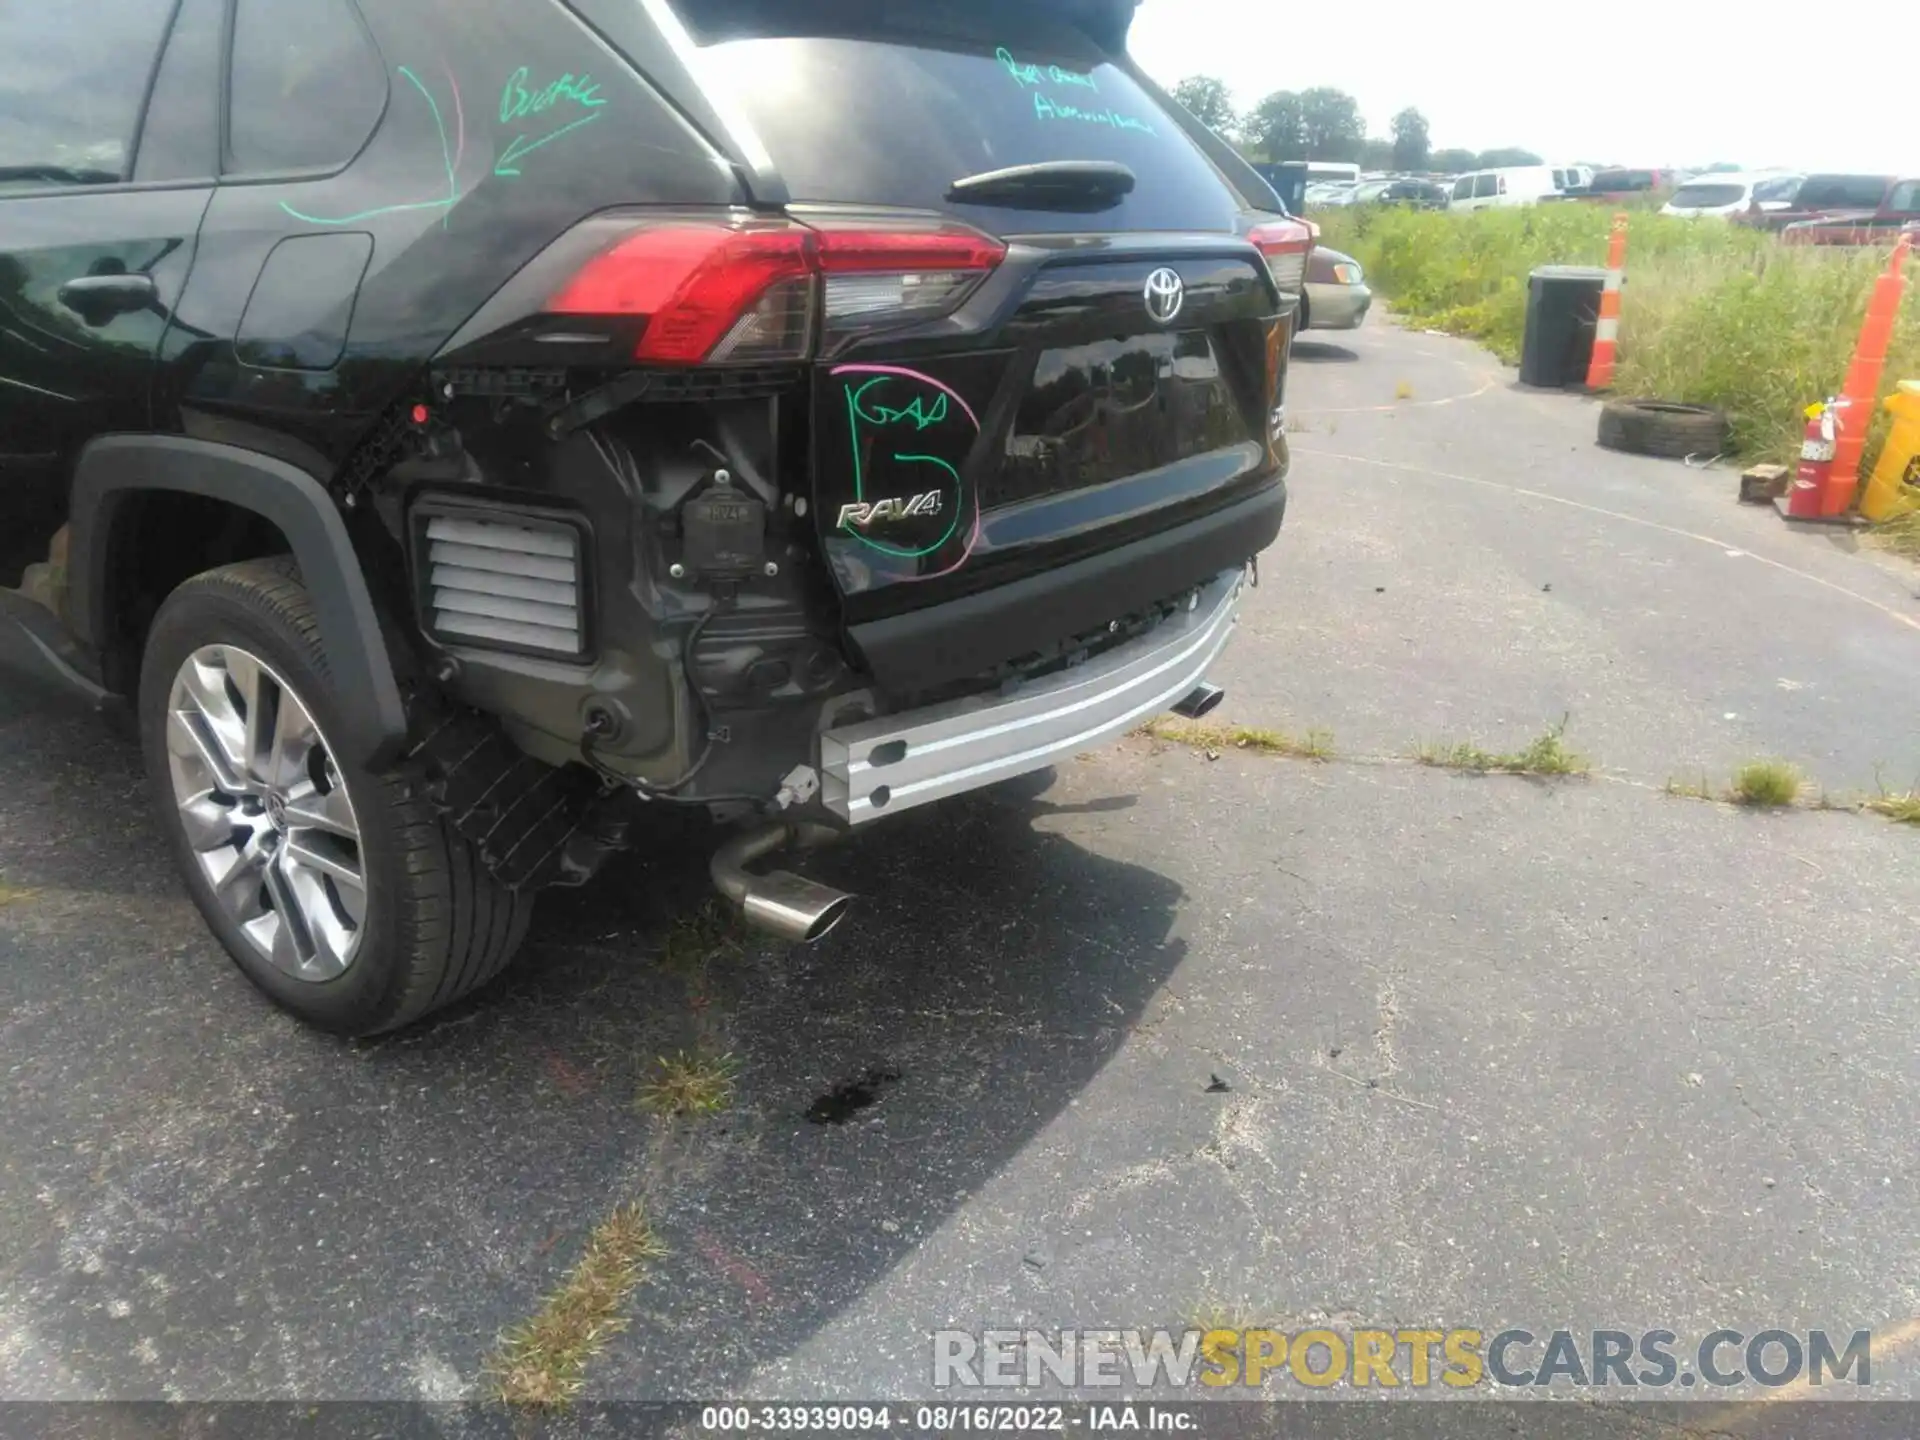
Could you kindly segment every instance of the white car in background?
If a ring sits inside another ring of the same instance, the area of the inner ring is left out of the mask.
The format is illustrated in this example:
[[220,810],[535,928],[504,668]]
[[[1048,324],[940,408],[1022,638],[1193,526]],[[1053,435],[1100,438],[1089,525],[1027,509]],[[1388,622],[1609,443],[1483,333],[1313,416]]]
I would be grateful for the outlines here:
[[1797,172],[1721,172],[1700,174],[1685,181],[1662,209],[1661,214],[1691,217],[1721,217],[1786,210],[1790,208],[1805,177]]
[[1533,205],[1543,199],[1561,193],[1554,168],[1542,165],[1508,167],[1480,170],[1461,175],[1454,180],[1449,209],[1463,211]]

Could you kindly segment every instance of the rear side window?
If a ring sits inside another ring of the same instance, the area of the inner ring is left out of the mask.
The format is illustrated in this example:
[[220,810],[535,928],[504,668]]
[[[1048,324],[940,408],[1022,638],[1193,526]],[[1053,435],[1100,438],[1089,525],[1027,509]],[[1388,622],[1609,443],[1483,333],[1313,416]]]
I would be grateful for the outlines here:
[[[1172,118],[1082,30],[1030,5],[931,0],[911,5],[855,0],[677,0],[677,8],[703,50],[703,78],[746,114],[796,200],[946,209],[1006,230],[1231,229],[1241,208],[1232,191]],[[959,179],[1010,167],[1065,160],[1120,162],[1136,174],[1136,190],[1117,206],[1090,215],[949,205],[946,191]]]
[[238,0],[234,24],[226,173],[264,175],[342,168],[357,153],[380,118],[388,91],[383,64],[350,0]]
[[126,180],[141,109],[173,7],[148,0],[7,0],[0,4],[0,187],[107,184]]
[[1890,211],[1903,213],[1920,211],[1920,180],[1910,180],[1900,182],[1894,186],[1887,200],[1886,207]]
[[1452,198],[1458,200],[1471,198],[1474,192],[1474,176],[1460,177],[1455,183],[1452,192]]
[[1803,181],[1800,177],[1784,177],[1757,183],[1754,188],[1753,197],[1756,202],[1792,202],[1800,191]]
[[1475,198],[1484,198],[1497,195],[1499,188],[1499,178],[1491,173],[1483,173],[1474,178],[1473,194]]

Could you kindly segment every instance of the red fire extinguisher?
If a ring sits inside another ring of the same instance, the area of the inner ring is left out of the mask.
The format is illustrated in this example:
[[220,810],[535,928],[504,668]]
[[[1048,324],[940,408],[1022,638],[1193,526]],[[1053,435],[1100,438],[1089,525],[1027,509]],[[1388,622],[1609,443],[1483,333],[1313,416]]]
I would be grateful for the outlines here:
[[1834,401],[1829,401],[1806,407],[1807,422],[1797,474],[1789,494],[1786,515],[1798,519],[1819,519],[1822,514],[1822,500],[1835,456],[1838,421]]

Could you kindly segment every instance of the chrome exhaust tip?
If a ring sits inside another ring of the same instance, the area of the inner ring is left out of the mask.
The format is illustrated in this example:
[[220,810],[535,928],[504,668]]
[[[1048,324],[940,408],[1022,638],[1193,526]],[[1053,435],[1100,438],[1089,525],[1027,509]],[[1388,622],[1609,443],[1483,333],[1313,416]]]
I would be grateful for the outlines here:
[[745,867],[781,849],[806,843],[815,828],[778,822],[738,836],[717,850],[710,861],[710,873],[717,890],[739,909],[747,924],[793,943],[814,943],[829,933],[846,915],[855,897],[784,870],[758,876]]
[[1223,688],[1206,683],[1202,683],[1172,707],[1174,713],[1186,719],[1197,720],[1209,714],[1220,705],[1227,695]]

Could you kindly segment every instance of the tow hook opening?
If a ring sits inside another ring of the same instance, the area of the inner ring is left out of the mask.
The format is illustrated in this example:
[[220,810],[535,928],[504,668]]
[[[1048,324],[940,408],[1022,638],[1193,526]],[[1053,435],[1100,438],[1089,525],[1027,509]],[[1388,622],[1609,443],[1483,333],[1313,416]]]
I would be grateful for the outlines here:
[[1207,683],[1202,683],[1172,707],[1175,714],[1190,720],[1197,720],[1209,714],[1220,705],[1227,695],[1224,689]]
[[790,823],[776,823],[742,833],[719,848],[710,861],[710,873],[717,890],[740,911],[747,924],[793,943],[813,943],[823,938],[844,919],[855,897],[784,870],[755,875],[746,867],[784,848],[802,848],[836,836],[824,827]]

